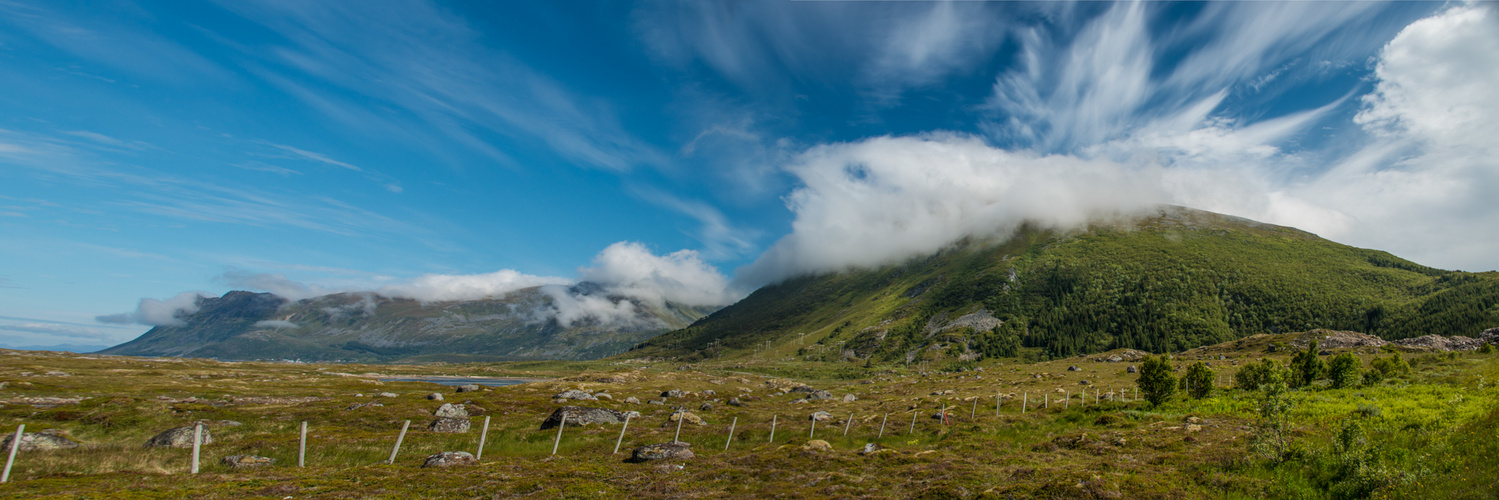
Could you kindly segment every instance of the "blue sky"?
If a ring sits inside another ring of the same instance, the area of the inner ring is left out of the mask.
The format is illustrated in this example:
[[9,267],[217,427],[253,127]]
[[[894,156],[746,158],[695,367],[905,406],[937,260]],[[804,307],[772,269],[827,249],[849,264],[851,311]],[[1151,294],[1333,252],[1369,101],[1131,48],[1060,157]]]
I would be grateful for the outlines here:
[[1339,242],[1382,249],[1431,265],[1476,271],[1498,268],[1499,211],[1488,194],[1499,188],[1499,96],[1499,16],[1493,3],[1373,2],[928,3],[896,2],[40,2],[0,1],[0,346],[119,343],[169,319],[194,296],[247,287],[300,298],[333,291],[371,290],[429,300],[475,296],[541,284],[599,280],[660,299],[723,303],[785,276],[891,262],[934,250],[968,234],[1002,233],[1025,219],[1072,225],[1097,212],[1173,202],[1307,229]]

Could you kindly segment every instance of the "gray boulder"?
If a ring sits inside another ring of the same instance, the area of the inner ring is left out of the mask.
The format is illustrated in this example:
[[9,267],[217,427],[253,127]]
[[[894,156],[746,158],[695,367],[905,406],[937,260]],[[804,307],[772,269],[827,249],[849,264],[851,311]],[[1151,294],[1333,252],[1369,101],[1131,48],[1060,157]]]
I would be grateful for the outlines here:
[[567,427],[587,425],[593,423],[608,424],[623,423],[627,417],[636,418],[641,415],[637,412],[624,412],[611,409],[575,406],[564,406],[557,409],[545,419],[539,428],[543,430],[558,427],[565,417]]
[[471,423],[469,419],[465,418],[438,418],[428,424],[428,431],[436,433],[467,433],[471,427]]
[[561,392],[554,396],[554,399],[594,400],[597,400],[598,398],[587,392],[575,389],[570,389]]
[[807,393],[813,393],[817,391],[809,386],[804,385],[800,385],[793,388],[788,392]]
[[711,402],[704,402],[699,408],[700,411],[712,411],[714,408]]
[[[18,449],[22,451],[64,449],[77,448],[80,444],[52,430],[44,430],[39,432],[29,433],[23,433]],[[15,439],[15,433],[6,433],[0,445],[0,452],[7,452]]]
[[690,449],[690,444],[685,442],[677,441],[675,442],[647,445],[636,448],[632,451],[632,457],[626,461],[637,463],[659,460],[683,460],[695,458],[695,454]]
[[440,401],[444,400],[443,394],[438,393],[432,393],[425,396],[429,400]]
[[251,455],[231,455],[223,458],[221,463],[233,469],[256,468],[269,466],[275,463],[274,458]]
[[632,397],[628,397],[623,401],[627,404],[640,404],[640,402],[637,397],[630,396]]
[[1127,366],[1126,372],[1132,374],[1137,373],[1137,369],[1136,366],[1132,365],[1128,367]]
[[466,392],[476,392],[480,391],[481,387],[477,384],[466,384],[457,386],[455,392],[461,393]]
[[470,416],[463,405],[454,405],[450,403],[445,403],[434,411],[434,416],[441,418],[466,419]]
[[[166,430],[149,439],[144,446],[149,448],[156,447],[188,448],[192,447],[195,426],[190,425]],[[208,426],[203,426],[201,444],[209,444],[213,442]]]
[[472,454],[460,451],[444,451],[428,456],[424,461],[422,468],[438,468],[460,466],[476,465],[478,461]]
[[734,398],[730,398],[726,403],[731,406],[740,407],[744,406],[744,403],[736,397]]
[[664,398],[679,398],[685,396],[685,392],[677,389],[661,392],[660,396]]
[[829,421],[833,419],[832,415],[825,411],[818,411],[810,414],[809,420],[817,421],[820,422]]
[[842,399],[843,402],[852,402],[857,401],[858,397],[852,394],[846,394]]
[[832,393],[825,390],[819,390],[809,394],[805,399],[813,401],[824,400],[830,400],[835,398]]

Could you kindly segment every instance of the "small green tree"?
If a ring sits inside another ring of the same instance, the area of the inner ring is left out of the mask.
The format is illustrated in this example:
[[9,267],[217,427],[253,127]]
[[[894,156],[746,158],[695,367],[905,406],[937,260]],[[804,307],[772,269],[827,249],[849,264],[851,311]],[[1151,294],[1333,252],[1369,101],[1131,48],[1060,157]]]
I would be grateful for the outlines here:
[[1214,377],[1214,371],[1208,368],[1207,365],[1199,361],[1189,367],[1186,374],[1181,378],[1180,388],[1190,397],[1196,399],[1202,399],[1208,397],[1211,393],[1213,389]]
[[1400,353],[1396,352],[1392,356],[1377,358],[1371,361],[1371,373],[1375,371],[1379,372],[1382,378],[1398,377],[1408,375],[1411,370],[1410,365],[1401,357]]
[[1234,377],[1234,384],[1238,389],[1250,391],[1257,391],[1261,385],[1267,382],[1270,370],[1285,370],[1278,362],[1263,357],[1259,363],[1250,363],[1238,371]]
[[1160,355],[1147,357],[1140,366],[1137,384],[1144,397],[1153,405],[1161,405],[1175,393],[1177,380],[1172,374],[1173,370],[1167,355]]
[[1358,358],[1352,354],[1345,352],[1334,357],[1328,366],[1328,377],[1332,380],[1332,388],[1341,388],[1354,387],[1362,383],[1362,364]]
[[1260,395],[1258,408],[1259,418],[1255,440],[1255,447],[1269,458],[1277,462],[1283,461],[1286,457],[1289,443],[1287,436],[1290,428],[1289,413],[1294,406],[1289,388],[1286,381],[1293,376],[1291,370],[1266,359],[1262,364],[1265,368],[1262,382],[1259,386]]
[[1305,351],[1300,351],[1293,355],[1291,362],[1292,376],[1288,382],[1289,387],[1303,387],[1322,378],[1326,370],[1326,366],[1318,354],[1318,344],[1314,339]]

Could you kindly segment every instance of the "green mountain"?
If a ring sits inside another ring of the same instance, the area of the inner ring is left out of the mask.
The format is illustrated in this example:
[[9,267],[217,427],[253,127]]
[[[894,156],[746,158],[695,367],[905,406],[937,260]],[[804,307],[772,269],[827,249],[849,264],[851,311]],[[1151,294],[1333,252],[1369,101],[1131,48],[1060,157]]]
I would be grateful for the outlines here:
[[1257,333],[1303,331],[1318,328],[1363,331],[1391,340],[1429,334],[1472,335],[1499,324],[1499,273],[1452,272],[1422,266],[1384,252],[1341,245],[1300,230],[1179,207],[1162,207],[1148,216],[1097,223],[1085,229],[1063,232],[1026,227],[1001,240],[972,238],[933,254],[897,265],[794,278],[768,287],[683,329],[650,339],[621,357],[663,356],[689,360],[775,356],[810,361],[863,361],[973,360],[983,356],[1056,358],[1126,347],[1164,353],[1237,339]]
[[[294,359],[325,361],[354,361],[435,360],[458,361],[557,359],[595,359],[619,353],[644,340],[699,319],[715,308],[688,307],[667,303],[663,308],[621,297],[609,297],[611,301],[631,300],[639,314],[627,325],[580,322],[565,327],[543,313],[553,299],[539,288],[528,288],[496,298],[469,301],[424,303],[408,299],[393,299],[369,293],[341,293],[293,302],[272,294],[232,291],[219,298],[200,297],[197,312],[179,316],[184,325],[155,327],[136,339],[99,352],[104,354],[203,357],[225,359]],[[573,290],[589,287],[585,282]]]

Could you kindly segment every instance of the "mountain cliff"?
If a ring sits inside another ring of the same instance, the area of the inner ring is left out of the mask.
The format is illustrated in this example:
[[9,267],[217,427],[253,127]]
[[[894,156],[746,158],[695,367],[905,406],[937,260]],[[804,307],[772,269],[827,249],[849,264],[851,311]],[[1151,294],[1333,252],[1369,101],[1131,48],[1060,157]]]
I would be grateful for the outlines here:
[[1320,328],[1363,331],[1392,340],[1429,334],[1471,335],[1499,324],[1499,273],[1454,272],[1425,267],[1382,252],[1338,244],[1300,230],[1180,207],[1163,207],[1145,216],[1101,222],[1069,232],[1025,227],[1015,234],[964,240],[937,253],[893,265],[796,278],[764,288],[690,326],[646,341],[621,357],[668,356],[687,360],[760,356],[763,350],[780,359],[815,361],[872,361],[970,360],[985,356],[1054,358],[1127,347],[1164,353],[1231,340],[1258,333],[1302,331]]
[[[424,303],[408,299],[393,299],[369,293],[340,293],[293,302],[268,293],[232,291],[221,297],[200,297],[197,312],[179,316],[182,325],[155,327],[136,339],[99,352],[104,354],[207,357],[223,359],[293,359],[331,361],[383,361],[436,359],[458,361],[562,359],[593,359],[613,355],[658,334],[685,326],[715,309],[710,307],[688,307],[669,303],[659,306],[623,297],[609,297],[613,301],[630,301],[636,313],[635,321],[600,323],[586,319],[566,326],[544,313],[553,298],[538,286],[483,300]],[[573,289],[589,288],[586,282]]]

